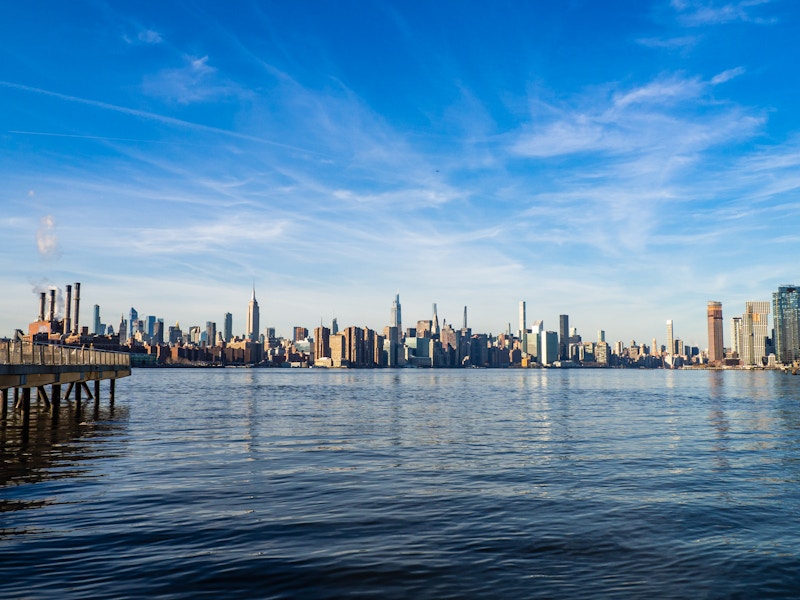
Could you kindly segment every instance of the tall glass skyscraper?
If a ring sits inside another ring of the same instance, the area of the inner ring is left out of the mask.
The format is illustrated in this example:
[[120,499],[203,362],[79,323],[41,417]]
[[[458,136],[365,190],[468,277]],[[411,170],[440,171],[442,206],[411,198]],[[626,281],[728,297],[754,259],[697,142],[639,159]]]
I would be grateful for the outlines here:
[[773,293],[774,335],[776,357],[778,362],[785,364],[790,364],[794,361],[800,359],[800,289],[793,285],[784,285],[779,287],[777,292]]

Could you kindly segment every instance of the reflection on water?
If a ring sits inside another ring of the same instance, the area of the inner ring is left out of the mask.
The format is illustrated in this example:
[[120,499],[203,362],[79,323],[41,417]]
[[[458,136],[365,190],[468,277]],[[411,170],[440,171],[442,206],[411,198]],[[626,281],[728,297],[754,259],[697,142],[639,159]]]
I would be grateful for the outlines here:
[[30,507],[31,503],[24,498],[10,498],[2,489],[41,481],[73,478],[85,474],[91,470],[91,461],[111,456],[105,451],[103,441],[122,432],[129,412],[126,406],[109,406],[104,402],[93,401],[76,403],[71,400],[63,400],[58,408],[47,409],[40,403],[33,401],[30,414],[26,418],[21,411],[10,408],[6,419],[0,422],[0,512]]

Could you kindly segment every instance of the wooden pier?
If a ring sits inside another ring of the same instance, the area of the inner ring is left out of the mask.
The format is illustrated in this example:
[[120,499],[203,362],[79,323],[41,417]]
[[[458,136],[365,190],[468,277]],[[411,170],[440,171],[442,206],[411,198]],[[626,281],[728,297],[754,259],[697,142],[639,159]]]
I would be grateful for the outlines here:
[[[13,390],[13,409],[22,411],[23,415],[29,415],[32,395],[35,391],[37,400],[44,402],[46,409],[57,409],[62,399],[68,399],[72,393],[76,402],[80,404],[83,393],[88,398],[98,400],[100,396],[100,381],[109,380],[109,398],[114,401],[116,379],[129,376],[131,372],[130,355],[126,353],[70,346],[19,341],[0,341],[0,389],[3,419],[7,417],[10,390]],[[93,391],[89,386],[89,382],[93,382]]]

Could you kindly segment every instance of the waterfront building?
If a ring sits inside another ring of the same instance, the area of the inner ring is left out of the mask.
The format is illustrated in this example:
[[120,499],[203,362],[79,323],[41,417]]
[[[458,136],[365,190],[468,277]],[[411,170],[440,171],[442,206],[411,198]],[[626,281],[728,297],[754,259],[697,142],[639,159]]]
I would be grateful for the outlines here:
[[314,361],[317,362],[324,358],[330,359],[331,355],[330,340],[331,331],[328,327],[321,326],[314,329]]
[[559,333],[551,331],[546,331],[541,335],[540,342],[541,349],[540,350],[539,362],[544,365],[549,365],[557,361],[559,357]]
[[742,317],[732,317],[730,322],[731,334],[731,355],[738,358],[741,354],[741,347]]
[[332,333],[329,338],[330,344],[331,361],[333,367],[338,367],[347,366],[346,351],[346,342],[344,333],[338,333],[334,334]]
[[224,315],[223,338],[226,344],[232,341],[233,335],[232,314],[227,311]]
[[768,334],[768,318],[770,310],[770,301],[747,301],[745,312],[742,317],[740,358],[742,366],[763,366],[763,360],[766,356],[766,350]]
[[673,320],[667,320],[666,323],[667,345],[666,350],[668,354],[675,354],[675,343],[673,327]]
[[724,358],[723,335],[723,319],[722,306],[721,302],[715,301],[709,301],[707,305],[708,347],[708,359],[709,363],[714,365],[721,364]]
[[255,294],[254,285],[253,287],[251,299],[248,305],[248,309],[246,327],[246,338],[252,341],[258,341],[259,337],[259,320],[260,322],[259,306]]
[[610,361],[610,354],[611,354],[609,345],[604,341],[599,341],[595,346],[595,361],[599,364],[604,365],[608,365]]
[[558,354],[558,360],[565,361],[569,359],[568,353],[569,335],[569,318],[567,314],[559,315],[559,331]]
[[777,361],[783,364],[791,364],[795,361],[800,360],[800,289],[793,285],[781,285],[773,295],[773,311],[775,352]]

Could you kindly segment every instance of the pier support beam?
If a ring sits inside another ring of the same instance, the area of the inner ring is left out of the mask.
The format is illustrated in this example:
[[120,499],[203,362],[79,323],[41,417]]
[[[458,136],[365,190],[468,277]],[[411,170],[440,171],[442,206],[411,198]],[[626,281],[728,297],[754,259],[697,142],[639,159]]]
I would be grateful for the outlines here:
[[31,397],[31,388],[27,387],[22,389],[21,410],[22,408],[23,415],[29,415],[30,411]]
[[2,420],[6,420],[7,416],[8,406],[7,408],[8,400],[8,388],[4,388],[2,391],[2,399],[1,397],[2,405]]
[[51,404],[44,386],[38,386],[37,391],[37,400],[43,401],[47,410],[50,410]]
[[109,388],[110,400],[111,404],[113,405],[115,398],[115,381],[117,381],[114,378],[110,379],[110,390]]
[[51,400],[54,407],[58,409],[61,399],[61,384],[53,384],[51,390]]
[[100,379],[95,379],[94,384],[94,396],[96,400],[100,400]]

